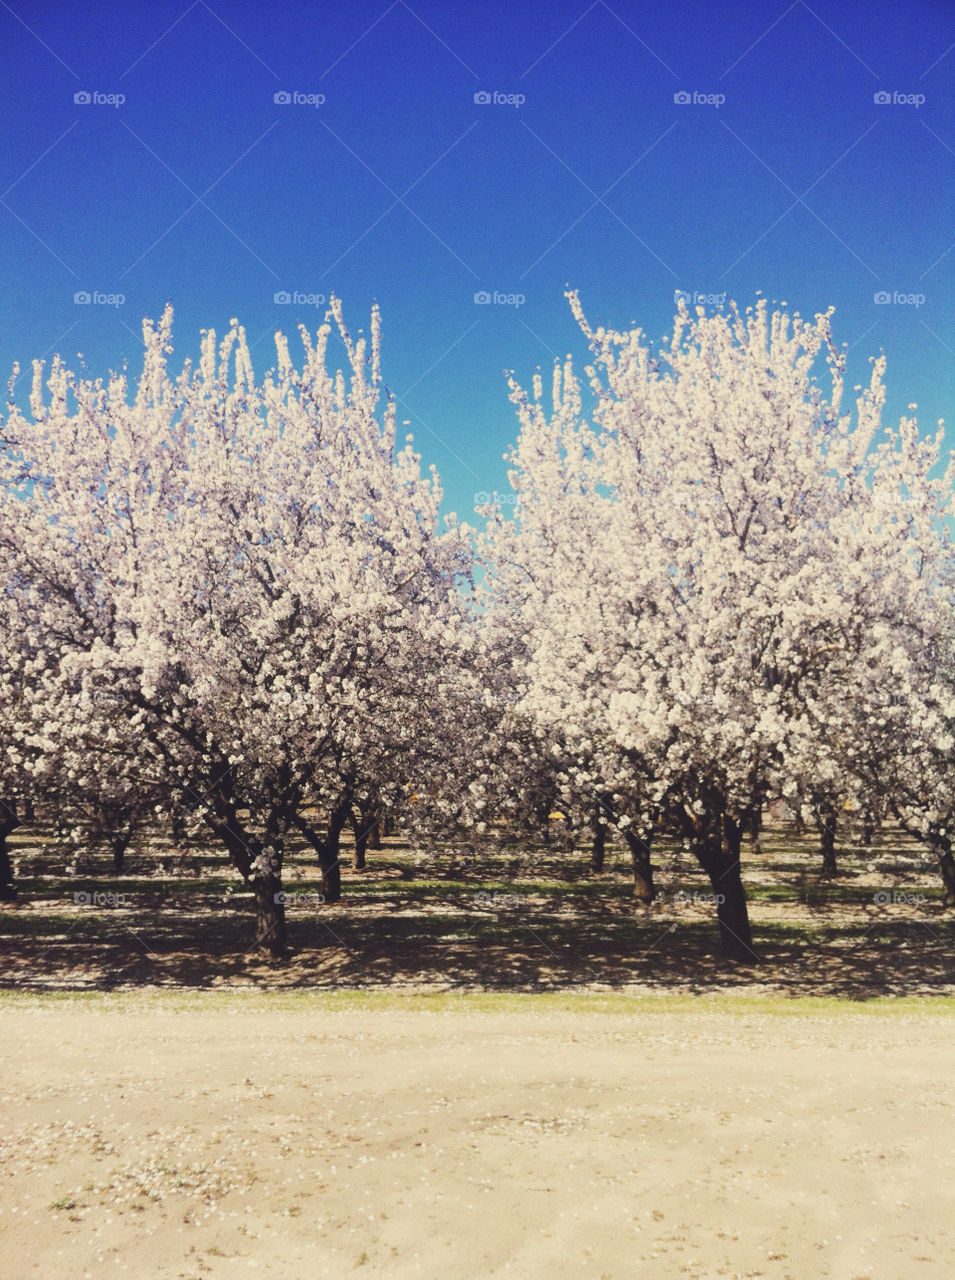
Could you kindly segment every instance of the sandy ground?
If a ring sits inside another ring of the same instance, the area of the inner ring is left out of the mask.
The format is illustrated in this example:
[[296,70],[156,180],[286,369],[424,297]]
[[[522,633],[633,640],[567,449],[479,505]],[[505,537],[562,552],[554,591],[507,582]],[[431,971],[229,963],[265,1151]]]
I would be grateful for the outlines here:
[[303,1002],[300,1012],[193,1002],[191,1013],[138,1003],[14,1006],[3,1009],[0,1275],[53,1280],[126,1276],[147,1280],[266,1276],[294,1280],[326,1276],[578,1278],[763,1277],[797,1280],[948,1280],[955,1275],[953,1041],[955,1019],[921,1013],[786,1016],[716,1012],[535,1012],[532,997],[516,1012],[333,1009]]

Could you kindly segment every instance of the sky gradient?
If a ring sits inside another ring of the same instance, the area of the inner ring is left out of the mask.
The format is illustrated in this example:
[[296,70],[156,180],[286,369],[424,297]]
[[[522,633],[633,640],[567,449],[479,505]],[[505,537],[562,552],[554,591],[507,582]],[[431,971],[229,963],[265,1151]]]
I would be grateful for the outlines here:
[[17,400],[28,390],[30,360],[58,351],[74,369],[80,351],[91,376],[141,362],[141,319],[175,305],[173,369],[198,351],[199,329],[244,323],[258,374],[274,363],[273,333],[320,325],[329,293],[341,296],[350,328],[366,327],[373,299],[383,308],[383,373],[426,463],[438,466],[449,509],[470,520],[475,494],[506,488],[505,449],[517,432],[503,370],[524,382],[569,352],[582,367],[588,353],[563,294],[574,286],[592,323],[641,328],[655,340],[671,328],[675,289],[752,305],[759,291],[809,316],[835,305],[835,340],[849,346],[849,386],[868,379],[867,357],[886,352],[889,423],[915,401],[925,431],[944,416],[955,447],[955,110],[955,5],[941,0],[691,1],[669,5],[597,0],[468,4],[414,0],[265,6],[233,0],[126,5],[0,2],[3,139],[0,160],[0,372],[23,365]]

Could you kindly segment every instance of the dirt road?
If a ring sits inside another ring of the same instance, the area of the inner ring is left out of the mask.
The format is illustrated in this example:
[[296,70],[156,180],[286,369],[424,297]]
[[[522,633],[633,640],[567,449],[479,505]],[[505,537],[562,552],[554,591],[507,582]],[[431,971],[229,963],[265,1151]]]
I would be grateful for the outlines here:
[[295,1280],[344,1275],[465,1279],[509,1275],[526,1280],[745,1277],[800,1280],[945,1280],[955,1274],[955,1101],[952,1094],[955,1019],[925,1013],[788,1016],[718,1012],[540,1013],[530,997],[514,1012],[387,1010],[329,1010],[328,1002],[275,1011],[259,998],[229,1005],[194,997],[183,1013],[145,1002],[14,1005],[3,1009],[0,1275],[58,1280],[128,1276],[141,1280],[229,1280],[250,1275]]

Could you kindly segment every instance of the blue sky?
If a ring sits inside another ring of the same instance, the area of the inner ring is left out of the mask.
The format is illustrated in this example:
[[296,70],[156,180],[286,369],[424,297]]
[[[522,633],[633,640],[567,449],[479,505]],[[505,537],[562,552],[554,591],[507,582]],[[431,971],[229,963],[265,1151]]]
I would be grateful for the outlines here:
[[[575,0],[457,3],[415,0],[265,6],[237,0],[83,4],[0,0],[3,135],[0,168],[0,372],[58,350],[74,368],[80,351],[93,376],[140,358],[142,319],[175,305],[175,366],[197,350],[199,329],[243,322],[260,372],[274,363],[273,332],[320,325],[324,308],[304,299],[338,293],[351,328],[363,327],[375,298],[384,312],[384,375],[427,463],[438,465],[448,508],[469,519],[475,494],[507,487],[503,451],[517,431],[503,370],[513,368],[523,383],[570,351],[582,366],[587,351],[562,294],[576,286],[591,320],[661,336],[671,326],[675,289],[752,303],[758,291],[810,316],[834,304],[836,340],[850,346],[850,384],[868,380],[867,357],[886,351],[889,422],[915,400],[924,429],[945,417],[955,446],[955,217],[955,5],[941,0],[683,0],[678,4]],[[121,301],[73,302],[80,292]]]

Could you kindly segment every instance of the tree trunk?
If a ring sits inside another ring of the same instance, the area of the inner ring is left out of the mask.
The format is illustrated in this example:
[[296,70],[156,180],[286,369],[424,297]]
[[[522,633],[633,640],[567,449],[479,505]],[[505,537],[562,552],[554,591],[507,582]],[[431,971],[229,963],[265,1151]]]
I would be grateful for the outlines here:
[[256,927],[255,948],[267,951],[272,958],[279,959],[286,957],[288,950],[284,898],[280,873],[254,877],[252,882],[256,911]]
[[186,832],[185,821],[183,815],[177,811],[173,815],[171,819],[170,830],[173,844],[180,848],[185,841],[186,837]]
[[636,900],[645,905],[649,906],[656,896],[651,859],[651,847],[649,838],[645,840],[637,833],[628,828],[623,833],[631,854],[634,882],[633,895]]
[[763,819],[763,807],[759,805],[754,807],[748,816],[746,827],[749,835],[752,854],[758,856],[763,854],[763,848],[761,842]]
[[114,875],[120,876],[124,870],[125,862],[125,854],[131,839],[131,833],[115,835],[111,841],[111,847],[113,863],[113,869]]
[[352,827],[354,835],[354,848],[353,865],[355,870],[364,870],[366,866],[366,854],[368,846],[369,831],[360,813],[356,815],[350,812],[349,817],[349,822]]
[[276,831],[271,834],[271,844],[279,850],[273,861],[273,870],[264,874],[252,868],[263,852],[262,842],[245,830],[238,819],[236,806],[229,800],[219,799],[215,807],[216,819],[209,819],[212,828],[227,850],[233,864],[253,891],[256,911],[256,930],[254,946],[268,951],[272,958],[281,959],[287,955],[287,940],[281,870],[283,845]]
[[15,901],[17,897],[17,890],[15,886],[12,866],[7,845],[8,836],[20,825],[14,802],[0,800],[0,901]]
[[944,839],[934,841],[934,850],[938,859],[940,872],[945,889],[943,897],[943,905],[955,905],[955,858],[952,853],[950,840]]
[[293,824],[305,837],[318,855],[319,867],[322,873],[322,892],[325,902],[332,903],[341,901],[340,836],[350,817],[350,801],[342,799],[330,815],[324,837],[320,836],[304,819],[297,817],[292,819]]
[[874,815],[870,809],[864,807],[861,817],[860,828],[856,842],[858,846],[868,849],[872,847],[874,841],[876,824]]
[[331,903],[341,901],[340,837],[348,818],[349,804],[341,804],[330,815],[325,837],[318,851],[320,868],[322,872],[322,891],[326,902]]
[[753,947],[744,887],[741,880],[740,852],[742,832],[740,826],[732,818],[724,817],[722,824],[722,833],[715,833],[709,823],[709,830],[704,829],[691,837],[691,849],[707,874],[715,897],[718,921],[724,953],[728,958],[749,963],[757,962],[760,958]]
[[603,872],[605,864],[605,850],[607,830],[606,823],[602,821],[599,806],[594,812],[591,825],[593,836],[591,849],[590,868],[595,873]]
[[356,870],[364,870],[366,866],[366,854],[368,849],[381,850],[380,833],[380,809],[375,805],[363,805],[358,804],[357,810],[349,810],[349,822],[353,829],[355,840],[354,865]]
[[822,878],[829,878],[837,875],[838,871],[835,848],[836,828],[836,816],[835,809],[830,803],[820,808],[819,814],[821,837],[822,868],[821,873]]

